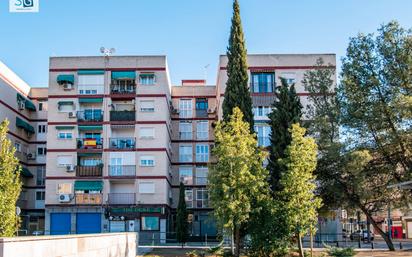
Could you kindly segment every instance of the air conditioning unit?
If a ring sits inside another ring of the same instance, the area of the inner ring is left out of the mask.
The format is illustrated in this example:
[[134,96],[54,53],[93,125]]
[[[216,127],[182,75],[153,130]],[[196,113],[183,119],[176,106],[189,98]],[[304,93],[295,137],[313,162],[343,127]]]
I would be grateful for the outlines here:
[[60,194],[59,197],[59,202],[64,203],[70,202],[71,201],[70,196],[69,194]]
[[27,159],[30,160],[35,160],[36,158],[36,157],[35,153],[28,153],[27,155]]
[[69,118],[76,118],[76,112],[72,111],[74,112],[69,112]]
[[24,101],[20,101],[19,103],[18,101],[18,106],[19,110],[24,110],[25,108],[25,102]]
[[69,172],[74,172],[75,168],[75,165],[71,164],[66,166],[66,171]]
[[64,91],[65,90],[69,90],[73,89],[73,85],[69,83],[64,83],[63,86]]

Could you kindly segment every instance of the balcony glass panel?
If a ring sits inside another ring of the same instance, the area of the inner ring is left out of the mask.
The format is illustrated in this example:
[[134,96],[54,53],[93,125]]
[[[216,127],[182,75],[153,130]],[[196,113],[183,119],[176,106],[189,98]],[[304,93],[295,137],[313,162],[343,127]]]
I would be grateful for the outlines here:
[[110,193],[108,196],[108,200],[109,204],[114,205],[134,205],[136,197],[135,198],[135,193]]
[[109,148],[114,149],[134,149],[135,147],[135,142],[136,142],[135,138],[110,138]]
[[117,177],[128,176],[135,176],[136,174],[136,166],[134,165],[109,165],[109,176]]
[[102,110],[94,109],[89,109],[91,110],[78,111],[77,114],[77,118],[79,122],[102,122],[103,120],[103,112]]
[[135,121],[135,111],[110,111],[110,121]]
[[77,205],[83,205],[81,204],[90,205],[98,205],[102,204],[102,194],[100,193],[76,193],[75,196],[75,200]]

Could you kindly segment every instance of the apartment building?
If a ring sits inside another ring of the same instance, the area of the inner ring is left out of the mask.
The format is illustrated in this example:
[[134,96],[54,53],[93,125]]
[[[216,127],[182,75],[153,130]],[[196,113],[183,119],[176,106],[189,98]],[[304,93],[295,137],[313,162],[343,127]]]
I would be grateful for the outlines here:
[[[47,157],[46,198],[46,231],[52,234],[114,232],[119,231],[166,232],[167,222],[170,218],[172,189],[171,184],[171,121],[170,117],[171,88],[165,56],[103,56],[99,57],[50,57],[49,84],[49,110],[47,143],[48,153]],[[157,233],[163,235],[160,239],[164,240],[165,233]]]
[[47,88],[32,88],[3,63],[0,61],[0,120],[9,119],[9,126],[8,137],[12,142],[16,150],[16,155],[19,159],[22,167],[21,173],[22,189],[17,205],[21,210],[20,216],[21,220],[19,235],[30,235],[44,231],[44,219],[45,180],[46,162],[47,104]]
[[[227,78],[226,70],[227,58],[220,56],[216,85],[210,86],[203,80],[183,80],[181,85],[171,86],[165,56],[103,56],[99,57],[54,57],[50,59],[48,102],[49,110],[48,115],[46,191],[45,233],[56,234],[112,232],[123,231],[141,231],[141,236],[165,242],[168,236],[173,237],[180,182],[186,184],[185,198],[190,214],[189,219],[191,236],[200,238],[216,236],[217,229],[211,213],[207,186],[208,164],[214,163],[210,153],[214,143],[213,123],[222,117],[222,106]],[[248,55],[250,86],[259,145],[268,146],[270,129],[267,115],[276,96],[274,92],[282,77],[295,86],[304,108],[308,103],[308,95],[301,83],[305,71],[321,67],[315,67],[317,59],[322,58],[326,64],[336,65],[335,55],[331,54],[296,55]]]

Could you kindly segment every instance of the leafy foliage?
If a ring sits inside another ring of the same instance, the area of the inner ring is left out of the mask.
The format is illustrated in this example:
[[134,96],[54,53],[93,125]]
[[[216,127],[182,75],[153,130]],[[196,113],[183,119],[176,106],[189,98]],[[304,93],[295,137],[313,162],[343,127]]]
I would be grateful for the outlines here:
[[327,252],[329,256],[334,257],[352,257],[356,255],[356,254],[353,248],[345,248],[331,247],[327,247]]
[[185,199],[185,188],[183,183],[181,181],[179,191],[179,200],[177,209],[176,222],[176,233],[177,241],[183,244],[187,242],[188,236],[188,214]]
[[247,56],[243,31],[240,14],[240,8],[237,0],[235,0],[233,4],[233,12],[232,23],[229,40],[229,45],[227,51],[228,62],[227,67],[227,72],[228,78],[225,91],[224,100],[222,105],[223,111],[223,117],[225,121],[229,120],[233,110],[233,108],[238,107],[242,112],[244,121],[248,122],[252,132],[254,123],[252,109],[252,102],[248,86],[248,79]]
[[11,142],[7,137],[8,126],[9,124],[8,120],[4,120],[0,125],[0,214],[0,237],[10,237],[15,235],[17,229],[16,225],[19,223],[19,218],[16,214],[16,203],[21,190],[20,171],[19,160],[14,156],[15,152],[15,148],[13,147]]

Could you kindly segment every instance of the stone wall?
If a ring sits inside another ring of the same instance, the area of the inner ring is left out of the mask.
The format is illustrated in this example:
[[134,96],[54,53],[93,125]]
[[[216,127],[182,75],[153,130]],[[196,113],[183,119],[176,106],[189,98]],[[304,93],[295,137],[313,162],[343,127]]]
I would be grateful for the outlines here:
[[128,232],[126,233],[85,234],[81,235],[47,236],[27,237],[0,238],[0,257],[75,257],[136,257],[137,241],[137,233]]

